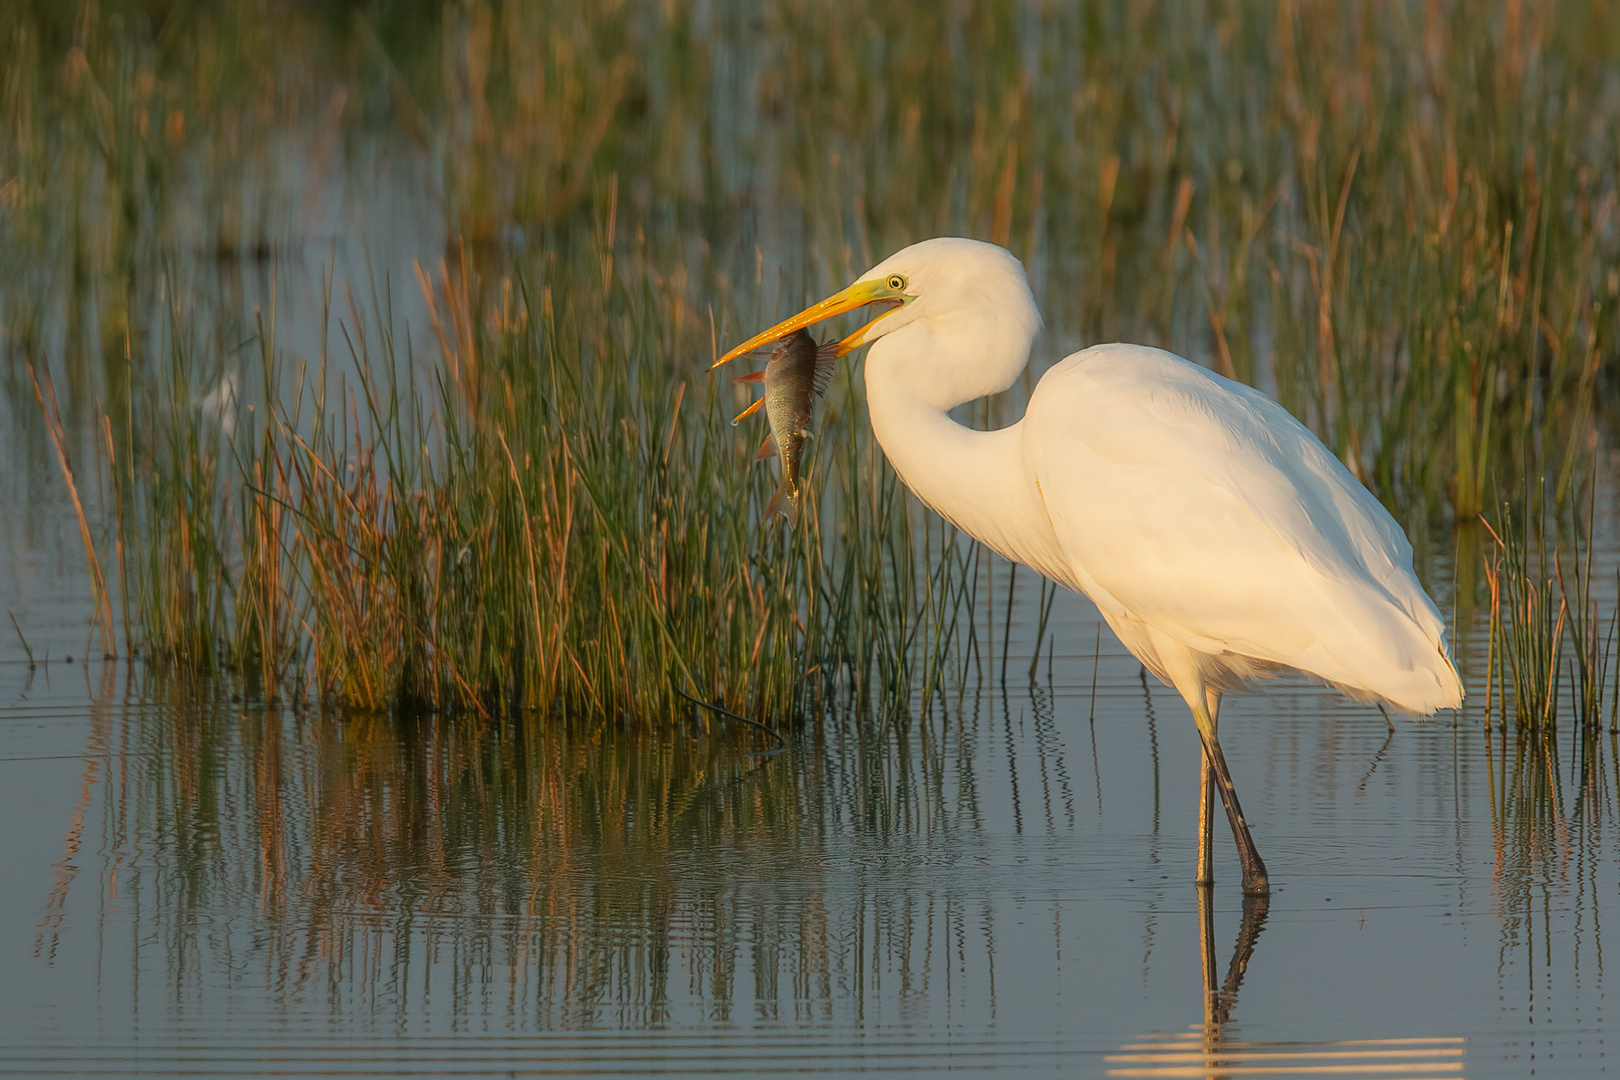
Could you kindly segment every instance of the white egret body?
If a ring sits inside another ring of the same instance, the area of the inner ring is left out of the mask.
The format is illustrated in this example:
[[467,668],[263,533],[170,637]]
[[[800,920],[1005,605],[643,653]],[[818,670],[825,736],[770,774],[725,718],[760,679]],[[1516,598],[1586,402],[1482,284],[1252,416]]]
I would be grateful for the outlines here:
[[870,342],[866,379],[872,428],[895,470],[922,501],[994,550],[1088,596],[1127,648],[1187,701],[1204,742],[1198,881],[1211,880],[1209,833],[1213,791],[1219,791],[1237,841],[1246,892],[1265,893],[1267,876],[1237,801],[1216,735],[1220,696],[1267,670],[1294,668],[1347,690],[1421,715],[1460,704],[1463,690],[1445,644],[1443,619],[1413,574],[1411,545],[1389,513],[1305,427],[1265,395],[1159,349],[1122,344],[1096,346],[1068,356],[1039,380],[1022,420],[998,431],[974,431],[949,418],[948,409],[1010,387],[1025,366],[1041,323],[1020,262],[999,246],[942,237],[910,246],[874,267],[847,289],[738,347],[720,362],[792,330],[871,302],[889,308],[839,345],[842,353]]

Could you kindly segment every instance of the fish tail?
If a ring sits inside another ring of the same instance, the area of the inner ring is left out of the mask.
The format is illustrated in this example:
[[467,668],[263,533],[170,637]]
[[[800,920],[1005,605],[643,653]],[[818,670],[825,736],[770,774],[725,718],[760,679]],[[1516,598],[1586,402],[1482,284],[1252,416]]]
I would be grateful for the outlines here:
[[791,488],[785,477],[776,490],[766,508],[765,515],[768,520],[773,513],[779,513],[786,517],[790,528],[796,527],[799,518],[800,502],[800,493],[797,488]]

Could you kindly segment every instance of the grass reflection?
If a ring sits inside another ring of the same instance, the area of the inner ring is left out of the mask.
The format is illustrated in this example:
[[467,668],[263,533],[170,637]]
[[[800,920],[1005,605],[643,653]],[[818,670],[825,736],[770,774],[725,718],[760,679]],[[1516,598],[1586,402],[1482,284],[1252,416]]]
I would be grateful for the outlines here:
[[[1436,935],[1451,948],[1500,933],[1502,1008],[1519,1008],[1513,975],[1526,967],[1586,979],[1613,888],[1603,828],[1613,822],[1614,745],[1492,743],[1489,773],[1468,725],[1398,737],[1363,811],[1376,719],[1320,717],[1310,704],[1270,719],[1284,734],[1265,754],[1285,816],[1304,822],[1329,807],[1293,877],[1301,886],[1281,909],[1252,903],[1221,945],[1208,902],[1194,910],[1176,872],[1191,850],[1161,860],[1146,733],[1119,670],[1102,719],[1108,808],[1072,791],[1065,747],[1086,757],[1085,688],[1054,702],[993,698],[892,726],[839,710],[780,754],[757,754],[754,734],[680,726],[658,738],[614,727],[310,712],[241,703],[215,680],[106,685],[91,707],[78,800],[52,823],[66,835],[55,877],[41,879],[40,976],[55,984],[113,971],[97,993],[114,1013],[126,993],[156,1039],[170,1018],[206,1026],[238,1011],[321,1028],[337,1015],[372,1032],[514,1031],[526,1038],[580,1028],[629,1033],[725,1026],[731,1035],[883,1033],[953,1053],[962,1029],[1072,1023],[1109,1048],[1122,1038],[1074,1010],[1179,1026],[1203,974],[1202,1032],[1125,1045],[1107,1067],[1186,1076],[1254,1068],[1356,1066],[1449,1060],[1443,1039],[1385,1043],[1374,1036],[1433,1034],[1400,1021],[1381,1028],[1304,1011],[1310,1037],[1368,1042],[1295,1042],[1272,1014],[1280,974],[1331,963],[1362,972],[1308,996],[1348,1000],[1389,978],[1365,950],[1402,948],[1401,926]],[[1357,894],[1345,909],[1318,907],[1317,881]],[[1478,805],[1491,776],[1489,824]],[[1413,975],[1433,963],[1418,949]]]
[[[1601,928],[1597,914],[1613,888],[1605,879],[1609,858],[1605,836],[1618,810],[1615,800],[1620,784],[1620,746],[1614,731],[1603,732],[1595,725],[1585,725],[1567,733],[1551,727],[1486,730],[1493,855],[1492,875],[1500,927],[1498,944],[1505,970],[1516,953],[1527,953],[1530,963],[1544,970],[1554,965],[1569,965],[1580,978],[1583,958],[1590,967],[1594,953],[1601,973]],[[1553,934],[1552,897],[1573,897],[1579,910],[1593,913],[1590,922],[1582,918],[1569,936]]]
[[[161,704],[108,708],[96,738],[104,744],[86,781],[86,806],[101,806],[100,849],[113,879],[104,920],[131,911],[142,939],[160,942],[165,993],[190,995],[221,969],[244,973],[274,996],[413,1014],[439,995],[452,995],[454,1014],[510,1010],[546,1026],[656,1026],[695,1001],[710,1019],[822,1021],[887,980],[926,1000],[943,956],[961,936],[969,901],[947,897],[920,904],[905,890],[853,888],[850,875],[882,881],[882,863],[864,858],[900,836],[942,836],[972,822],[973,763],[938,741],[858,733],[875,725],[848,716],[783,753],[750,753],[747,739],[693,730],[657,740],[598,725],[487,725],[470,720],[305,714],[232,702],[165,679],[147,688]],[[59,925],[42,928],[41,955],[53,955]],[[60,912],[75,884],[69,874],[50,902]]]

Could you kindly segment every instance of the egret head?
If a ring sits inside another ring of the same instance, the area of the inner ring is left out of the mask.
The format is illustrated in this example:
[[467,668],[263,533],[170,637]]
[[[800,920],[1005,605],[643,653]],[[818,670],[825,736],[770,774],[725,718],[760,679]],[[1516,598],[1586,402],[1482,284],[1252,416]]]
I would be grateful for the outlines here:
[[963,238],[935,238],[909,246],[877,264],[845,289],[739,345],[716,362],[715,367],[780,336],[868,304],[882,309],[875,316],[839,343],[839,356],[903,329],[912,328],[912,336],[929,339],[924,348],[906,350],[908,364],[928,364],[931,370],[916,374],[948,384],[939,386],[944,394],[965,393],[958,401],[1007,388],[1027,361],[1029,347],[1042,325],[1021,262],[1000,246]]

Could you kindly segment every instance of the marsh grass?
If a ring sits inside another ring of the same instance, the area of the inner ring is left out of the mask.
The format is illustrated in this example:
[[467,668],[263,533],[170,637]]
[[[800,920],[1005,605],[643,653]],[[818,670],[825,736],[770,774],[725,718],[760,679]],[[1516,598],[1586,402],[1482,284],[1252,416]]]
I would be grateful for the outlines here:
[[1510,714],[1518,728],[1534,732],[1555,730],[1562,710],[1568,710],[1578,730],[1616,729],[1620,711],[1620,679],[1615,679],[1617,632],[1620,628],[1620,572],[1614,577],[1612,598],[1603,593],[1612,583],[1594,578],[1594,531],[1597,506],[1596,477],[1588,482],[1592,502],[1582,513],[1572,503],[1560,513],[1544,483],[1536,485],[1517,510],[1504,503],[1496,524],[1485,523],[1494,545],[1485,565],[1490,611],[1485,712],[1487,726],[1494,714],[1505,728]]
[[[809,470],[812,501],[799,531],[764,517],[768,470],[752,461],[755,439],[724,424],[734,405],[729,385],[702,375],[713,347],[668,325],[653,277],[605,245],[590,262],[547,258],[515,276],[487,283],[464,255],[418,274],[434,331],[431,358],[411,357],[389,331],[388,300],[345,297],[339,322],[355,377],[333,393],[324,361],[291,376],[293,391],[264,411],[239,410],[226,436],[195,408],[182,355],[134,427],[155,458],[118,474],[133,510],[130,543],[146,554],[137,597],[147,655],[187,667],[247,672],[262,696],[342,702],[358,708],[466,708],[490,715],[518,711],[645,720],[690,712],[688,697],[788,723],[831,693],[883,711],[909,702],[920,621],[933,607],[916,595],[961,596],[948,561],[935,570],[915,554],[914,513],[855,415],[830,412]],[[426,365],[435,391],[429,397],[397,374]],[[268,388],[278,383],[270,328],[261,335]]]
[[[125,631],[148,656],[194,669],[250,671],[260,693],[352,703],[686,716],[671,688],[754,715],[791,716],[832,691],[890,703],[1006,669],[1011,616],[978,551],[917,513],[863,431],[853,378],[833,393],[811,478],[823,496],[796,534],[765,526],[752,441],[722,425],[730,391],[696,376],[702,358],[921,236],[963,232],[1010,245],[1026,262],[1051,329],[1039,357],[1114,338],[1164,345],[1274,393],[1392,505],[1418,544],[1531,489],[1565,513],[1594,430],[1613,438],[1606,400],[1620,308],[1620,104],[1610,83],[1620,17],[1603,5],[1488,3],[1461,19],[1446,9],[1291,3],[1177,10],[1145,3],[1044,7],[820,3],[656,5],[471,0],[442,9],[330,12],[247,0],[200,9],[89,0],[67,14],[35,4],[0,11],[8,64],[0,80],[0,236],[12,274],[0,295],[6,361],[51,354],[64,374],[64,423],[107,454],[106,486],[86,514],[110,543]],[[412,281],[325,280],[321,312],[244,298],[243,270],[306,259],[323,175],[366,181],[366,162],[380,173],[418,168],[447,244]],[[1584,711],[1599,707],[1611,653],[1590,576],[1538,547],[1500,556],[1492,640],[1525,716],[1551,716],[1541,690],[1573,669]],[[193,405],[224,377],[247,339],[256,412],[233,415],[229,438]],[[309,357],[276,344],[294,318],[329,328]],[[974,416],[987,424],[1013,417],[1028,382]],[[420,289],[433,326],[397,318],[394,303]]]

